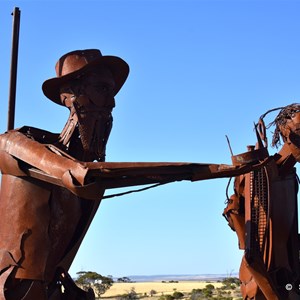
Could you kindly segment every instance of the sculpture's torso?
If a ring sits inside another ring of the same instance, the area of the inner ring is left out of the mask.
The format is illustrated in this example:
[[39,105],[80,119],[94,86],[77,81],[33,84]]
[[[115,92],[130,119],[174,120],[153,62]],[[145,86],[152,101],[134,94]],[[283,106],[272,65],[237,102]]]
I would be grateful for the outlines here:
[[[41,181],[37,179],[25,176],[16,176],[9,174],[3,174],[2,179],[0,197],[0,211],[5,212],[1,215],[0,222],[0,272],[7,271],[5,277],[9,277],[12,273],[15,279],[22,279],[36,280],[49,283],[54,279],[58,268],[68,270],[76,254],[82,240],[95,213],[101,200],[99,196],[99,201],[83,199],[75,195],[65,188]],[[44,132],[44,138],[50,133]],[[33,140],[32,136],[26,138]],[[43,131],[38,131],[40,136]]]

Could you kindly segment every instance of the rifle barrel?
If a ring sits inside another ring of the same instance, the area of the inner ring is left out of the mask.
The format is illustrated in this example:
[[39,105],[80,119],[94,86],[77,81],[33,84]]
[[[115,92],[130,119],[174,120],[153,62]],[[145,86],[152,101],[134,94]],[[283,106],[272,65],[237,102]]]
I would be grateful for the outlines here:
[[20,11],[18,7],[15,7],[13,13],[12,12],[13,18],[13,28],[12,41],[11,62],[10,79],[9,88],[9,92],[8,117],[7,130],[10,130],[14,128],[15,114],[16,91],[17,73],[18,53],[19,39],[20,17]]

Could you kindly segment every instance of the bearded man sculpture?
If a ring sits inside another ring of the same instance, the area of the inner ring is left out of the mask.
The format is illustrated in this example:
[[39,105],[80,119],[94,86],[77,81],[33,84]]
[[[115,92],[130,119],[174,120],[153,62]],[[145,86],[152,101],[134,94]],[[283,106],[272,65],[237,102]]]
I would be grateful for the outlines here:
[[[0,204],[1,215],[0,222],[0,299],[26,300],[40,299],[94,299],[93,292],[87,293],[76,287],[67,272],[103,196],[104,189],[99,188],[94,196],[91,192],[76,194],[76,184],[88,184],[85,167],[78,162],[104,161],[106,144],[112,127],[112,111],[115,105],[114,97],[123,85],[129,73],[129,67],[125,61],[116,56],[103,56],[99,50],[89,49],[70,52],[61,57],[56,65],[56,77],[44,82],[42,88],[45,95],[57,104],[65,106],[70,110],[70,115],[65,126],[60,134],[55,134],[32,127],[25,127],[10,131],[0,136],[0,166],[2,173],[2,182]],[[28,164],[47,173],[49,177],[60,178],[63,183],[63,187],[44,181],[42,177],[29,175]],[[60,285],[64,286],[63,292]]]

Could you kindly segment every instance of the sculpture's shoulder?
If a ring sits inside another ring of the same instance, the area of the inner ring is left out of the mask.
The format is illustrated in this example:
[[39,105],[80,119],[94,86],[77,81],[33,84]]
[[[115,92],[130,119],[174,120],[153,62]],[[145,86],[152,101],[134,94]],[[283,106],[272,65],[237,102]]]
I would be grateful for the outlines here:
[[52,144],[56,142],[58,140],[59,134],[53,133],[48,131],[33,127],[28,126],[24,126],[16,130],[18,132],[23,134],[27,137],[40,143],[45,144]]
[[37,142],[41,144],[54,144],[58,141],[59,134],[51,133],[51,132],[36,128],[27,126],[23,126],[23,127],[16,129],[10,130],[2,134],[0,134],[0,149],[4,150],[13,147],[14,144],[18,144],[22,141],[29,141],[29,140]]
[[58,140],[59,134],[50,132],[48,131],[33,127],[28,126],[24,126],[19,128],[11,130],[10,130],[2,134],[0,134],[0,140],[4,139],[8,136],[19,135],[23,135],[28,138],[36,141],[43,144],[50,144],[54,143]]

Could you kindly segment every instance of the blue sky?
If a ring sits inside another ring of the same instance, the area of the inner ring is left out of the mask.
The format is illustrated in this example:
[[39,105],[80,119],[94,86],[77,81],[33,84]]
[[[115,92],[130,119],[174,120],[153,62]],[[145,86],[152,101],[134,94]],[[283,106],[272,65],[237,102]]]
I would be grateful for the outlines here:
[[[159,161],[221,163],[230,163],[230,152],[224,135],[228,135],[234,154],[246,151],[246,145],[255,143],[253,124],[261,114],[269,109],[300,101],[300,35],[299,1],[195,1],[188,0],[150,1],[117,0],[103,1],[29,1],[2,0],[0,4],[0,86],[2,113],[0,120],[1,133],[6,130],[12,20],[11,13],[16,5],[21,9],[21,21],[16,114],[16,126],[29,125],[60,133],[68,115],[67,109],[60,107],[48,100],[42,93],[41,86],[44,80],[55,76],[54,66],[59,57],[65,53],[76,49],[99,48],[104,55],[114,55],[122,57],[130,66],[129,78],[116,98],[116,107],[114,111],[114,125],[107,149],[107,161]],[[179,182],[143,192],[103,201],[70,271],[72,276],[83,270],[93,270],[103,275],[124,276],[136,275],[225,273],[238,272],[242,251],[238,250],[237,239],[222,217],[227,179],[217,179],[203,182]]]

